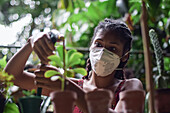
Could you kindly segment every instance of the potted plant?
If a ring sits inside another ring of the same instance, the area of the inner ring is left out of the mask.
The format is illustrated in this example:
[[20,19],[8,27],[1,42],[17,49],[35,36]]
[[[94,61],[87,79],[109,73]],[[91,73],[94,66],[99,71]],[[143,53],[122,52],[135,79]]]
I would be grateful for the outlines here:
[[127,90],[120,92],[119,97],[120,95],[120,99],[122,102],[122,107],[121,112],[126,113],[143,113],[144,111],[145,94],[145,91],[143,90]]
[[113,95],[112,91],[105,89],[99,89],[86,93],[85,98],[86,99],[89,113],[109,113],[109,108],[111,108],[111,104],[113,99]]
[[41,104],[43,100],[41,97],[42,96],[39,96],[35,95],[35,90],[34,89],[31,91],[23,91],[23,94],[26,96],[24,96],[20,98],[19,97],[19,102],[20,108],[22,113],[40,113],[40,110]]
[[12,80],[14,79],[13,75],[10,75],[3,70],[5,67],[7,63],[6,60],[7,57],[5,56],[1,59],[0,60],[0,113],[11,113],[16,112],[14,113],[19,113],[19,110],[17,106],[12,99],[11,95],[10,94],[10,90],[9,90],[12,85],[13,87],[13,83]]
[[[84,55],[79,52],[76,51],[78,50],[72,49],[71,49],[67,51],[65,48],[64,39],[63,40],[63,45],[59,45],[57,48],[57,51],[58,55],[52,55],[48,57],[51,60],[50,63],[51,64],[54,66],[55,66],[60,69],[60,72],[54,70],[50,70],[45,73],[45,77],[48,78],[54,79],[54,77],[56,81],[58,78],[61,82],[61,90],[59,91],[55,91],[50,94],[51,99],[54,107],[54,113],[72,113],[73,109],[73,107],[74,103],[77,98],[77,94],[75,92],[67,90],[65,90],[65,84],[67,84],[65,81],[66,77],[74,77],[75,73],[79,73],[83,75],[86,75],[87,73],[85,69],[83,68],[74,68],[74,66],[81,63],[81,59],[83,56]],[[60,76],[54,76],[56,75],[62,75]]]
[[155,82],[156,86],[155,95],[155,109],[157,113],[165,113],[170,112],[170,84],[169,80],[170,82],[170,73],[167,72],[169,71],[165,71],[164,68],[164,64],[163,53],[159,43],[157,34],[156,33],[152,28],[149,32],[149,36],[150,36],[154,51],[156,59],[157,68],[158,72],[158,76],[155,76]]

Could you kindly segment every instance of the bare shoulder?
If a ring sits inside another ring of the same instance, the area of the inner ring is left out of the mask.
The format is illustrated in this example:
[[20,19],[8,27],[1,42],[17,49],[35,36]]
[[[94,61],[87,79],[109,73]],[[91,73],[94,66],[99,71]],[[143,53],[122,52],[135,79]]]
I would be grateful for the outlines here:
[[126,79],[125,85],[124,86],[125,90],[132,89],[143,89],[143,87],[142,83],[139,79],[135,78],[130,78],[132,79]]

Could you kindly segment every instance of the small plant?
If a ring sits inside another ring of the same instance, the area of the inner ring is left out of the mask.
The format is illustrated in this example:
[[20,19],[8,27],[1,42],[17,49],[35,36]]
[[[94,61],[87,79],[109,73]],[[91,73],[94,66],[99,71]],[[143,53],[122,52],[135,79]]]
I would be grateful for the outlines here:
[[[80,73],[78,74],[86,75],[87,73],[87,71],[83,68],[72,68],[81,63],[81,59],[83,56],[83,54],[74,49],[66,50],[65,49],[64,45],[59,45],[56,49],[58,54],[49,56],[48,59],[51,59],[50,64],[60,69],[60,72],[54,71],[55,70],[50,70],[45,73],[45,77],[48,78],[52,77],[53,76],[55,76],[55,77],[55,81],[57,79],[61,80],[61,89],[63,92],[64,88],[65,77],[74,77],[75,73]],[[63,75],[61,76],[57,76],[54,75]]]
[[35,95],[35,89],[30,90],[32,91],[23,90],[22,93],[26,96],[31,96]]
[[6,100],[5,103],[5,107],[3,113],[12,113],[16,112],[14,113],[19,113],[18,107],[17,106],[13,101],[12,97],[10,96],[10,92],[9,90],[12,85],[13,87],[13,83],[12,80],[14,79],[13,75],[10,75],[4,71],[4,69],[7,63],[6,60],[7,57],[5,56],[1,59],[0,60],[0,94],[1,92],[4,96]]
[[8,91],[11,86],[13,86],[13,84],[12,80],[14,79],[13,75],[10,75],[3,70],[5,67],[7,63],[6,60],[7,57],[5,56],[1,59],[0,60],[0,84],[1,88],[0,91],[7,99],[10,95]]
[[151,43],[152,43],[156,59],[156,61],[158,72],[158,76],[155,77],[156,88],[168,88],[168,87],[170,84],[168,83],[170,79],[170,76],[167,75],[169,75],[164,69],[164,65],[163,52],[161,47],[159,43],[158,37],[156,33],[152,28],[149,32],[149,35],[151,39]]

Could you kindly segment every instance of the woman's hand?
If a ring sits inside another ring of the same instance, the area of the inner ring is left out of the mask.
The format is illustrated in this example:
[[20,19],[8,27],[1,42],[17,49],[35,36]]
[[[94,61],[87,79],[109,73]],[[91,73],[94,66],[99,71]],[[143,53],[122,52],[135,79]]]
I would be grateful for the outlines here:
[[33,49],[40,59],[42,64],[48,64],[48,60],[49,61],[47,57],[51,55],[53,55],[53,51],[55,50],[54,44],[52,42],[48,33],[41,32],[39,33],[38,34],[33,36],[29,38],[29,40]]
[[[41,68],[40,69],[35,71],[34,74],[35,72],[36,78],[35,76],[36,85],[39,87],[45,88],[53,91],[56,90],[60,90],[61,88],[61,81],[60,80],[52,81],[51,82],[50,78],[45,78],[44,76],[45,72],[49,70],[53,70],[57,71],[59,70],[55,67],[48,65],[43,65],[39,67]],[[59,74],[58,76],[60,76]]]

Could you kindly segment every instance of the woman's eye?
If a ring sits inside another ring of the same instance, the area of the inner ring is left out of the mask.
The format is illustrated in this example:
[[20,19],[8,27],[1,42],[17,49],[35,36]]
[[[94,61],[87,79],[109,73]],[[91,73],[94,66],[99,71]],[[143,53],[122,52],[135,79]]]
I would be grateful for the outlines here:
[[101,47],[103,46],[99,43],[97,42],[95,43],[96,47]]
[[116,51],[116,48],[114,47],[110,47],[109,50],[113,52],[114,51]]

